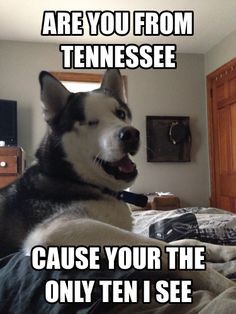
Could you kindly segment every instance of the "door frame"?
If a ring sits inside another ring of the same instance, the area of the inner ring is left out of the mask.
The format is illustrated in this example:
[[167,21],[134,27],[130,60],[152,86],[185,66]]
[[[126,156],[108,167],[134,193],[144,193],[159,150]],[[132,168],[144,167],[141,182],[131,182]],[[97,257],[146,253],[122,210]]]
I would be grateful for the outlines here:
[[228,73],[231,69],[236,67],[236,58],[234,58],[228,62],[217,69],[208,75],[207,76],[207,96],[208,118],[208,133],[209,151],[210,173],[210,181],[211,189],[210,202],[210,206],[216,207],[216,201],[217,203],[216,194],[216,172],[215,157],[214,159],[215,153],[215,149],[217,141],[214,134],[213,123],[214,123],[213,116],[213,97],[212,82],[218,78],[221,78],[223,75]]

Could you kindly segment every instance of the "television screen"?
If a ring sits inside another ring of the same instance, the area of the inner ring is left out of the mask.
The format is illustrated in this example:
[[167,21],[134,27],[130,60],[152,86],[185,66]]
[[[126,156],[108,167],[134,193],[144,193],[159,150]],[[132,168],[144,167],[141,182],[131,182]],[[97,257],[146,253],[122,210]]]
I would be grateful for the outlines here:
[[3,143],[8,146],[16,146],[17,144],[17,103],[16,101],[0,99],[0,142]]

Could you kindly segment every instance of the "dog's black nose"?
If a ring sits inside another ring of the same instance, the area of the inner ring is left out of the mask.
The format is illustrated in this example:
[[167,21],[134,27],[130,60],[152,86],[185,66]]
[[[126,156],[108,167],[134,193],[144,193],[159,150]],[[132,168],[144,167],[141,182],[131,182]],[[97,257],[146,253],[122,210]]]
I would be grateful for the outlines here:
[[121,129],[119,135],[120,140],[124,142],[131,141],[135,140],[133,141],[139,140],[139,136],[140,132],[136,129],[132,127],[125,127]]
[[119,133],[119,138],[122,143],[123,143],[124,149],[126,153],[130,153],[132,155],[136,153],[138,149],[139,145],[140,137],[140,132],[136,129],[133,127],[125,127],[121,129]]

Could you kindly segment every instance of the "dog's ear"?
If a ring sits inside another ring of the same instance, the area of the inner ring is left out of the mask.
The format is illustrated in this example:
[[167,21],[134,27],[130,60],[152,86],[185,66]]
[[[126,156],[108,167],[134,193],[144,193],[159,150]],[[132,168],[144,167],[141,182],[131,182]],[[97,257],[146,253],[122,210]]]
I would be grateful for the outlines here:
[[66,104],[70,93],[64,86],[61,82],[57,80],[54,76],[49,73],[45,71],[42,71],[39,76],[39,80],[41,89],[41,99],[43,103],[43,109],[44,115],[46,122],[50,122],[62,109]]
[[107,90],[111,93],[111,95],[123,101],[123,102],[127,102],[123,79],[118,69],[108,69],[105,73],[102,81],[101,88]]

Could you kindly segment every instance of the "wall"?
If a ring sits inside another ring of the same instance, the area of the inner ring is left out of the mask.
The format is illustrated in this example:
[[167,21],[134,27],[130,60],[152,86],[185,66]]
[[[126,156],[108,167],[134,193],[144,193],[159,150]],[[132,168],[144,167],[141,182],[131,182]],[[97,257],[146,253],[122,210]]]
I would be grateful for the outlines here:
[[227,62],[236,57],[236,30],[230,34],[223,40],[211,49],[205,54],[205,73],[208,74],[212,72]]
[[[206,110],[204,96],[204,55],[182,54],[178,56],[178,70],[137,70],[123,71],[128,77],[128,85],[129,103],[134,112],[134,123],[141,131],[143,144],[140,152],[136,159],[140,175],[132,189],[138,192],[171,191],[180,197],[183,206],[188,205],[208,206],[209,191],[207,137]],[[43,69],[61,71],[61,55],[58,50],[58,46],[54,44],[43,44],[0,41],[0,98],[14,99],[18,100],[18,115],[19,143],[26,150],[29,161],[33,160],[33,154],[44,132],[45,128],[42,118],[39,97],[38,73]],[[189,115],[191,119],[191,126],[193,138],[192,163],[146,163],[145,115]]]
[[[146,71],[140,70],[130,71],[128,79],[129,93],[129,101],[130,105],[134,110],[134,121],[141,131],[143,144],[140,153],[136,159],[139,166],[140,175],[134,187],[136,191],[170,191],[181,197],[183,205],[208,205],[208,187],[209,183],[208,172],[207,130],[206,117],[206,108],[204,105],[204,60],[202,55],[190,55],[182,54],[178,56],[178,69],[173,71],[169,70],[165,71],[150,70]],[[146,163],[145,115],[190,115],[192,136],[193,140],[192,147],[192,161],[189,163]]]

